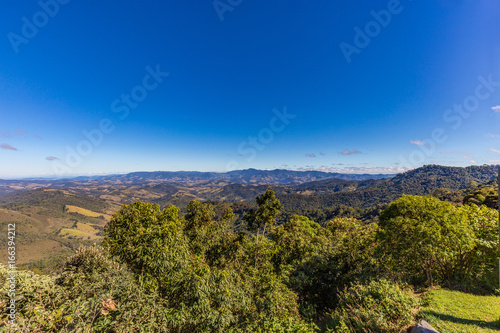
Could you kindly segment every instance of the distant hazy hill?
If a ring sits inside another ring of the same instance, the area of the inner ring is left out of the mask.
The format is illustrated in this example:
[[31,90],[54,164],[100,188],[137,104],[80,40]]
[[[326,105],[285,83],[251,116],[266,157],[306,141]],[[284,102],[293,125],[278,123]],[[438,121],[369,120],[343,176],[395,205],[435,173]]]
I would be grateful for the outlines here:
[[195,172],[189,171],[169,172],[162,171],[154,172],[136,172],[123,175],[104,177],[101,179],[110,181],[115,180],[126,182],[139,183],[149,182],[176,183],[184,183],[188,182],[195,183],[213,181],[223,181],[228,183],[247,184],[298,184],[312,181],[335,178],[336,179],[360,181],[370,179],[379,179],[391,177],[393,175],[383,174],[374,175],[370,174],[354,174],[332,173],[317,171],[295,171],[278,169],[274,170],[264,170],[248,169],[246,170],[240,170],[223,173],[207,172]]
[[[223,201],[251,201],[268,188],[272,188],[287,207],[291,209],[322,208],[343,205],[358,207],[371,207],[381,203],[389,202],[405,194],[426,195],[438,188],[447,188],[451,190],[464,189],[471,182],[483,183],[496,178],[498,165],[473,166],[464,168],[429,165],[389,178],[389,175],[347,174],[329,173],[317,171],[263,170],[248,169],[223,173],[199,172],[136,172],[123,175],[116,175],[92,177],[81,177],[63,180],[18,180],[0,181],[0,195],[39,187],[63,189],[69,189],[92,196],[98,200],[111,201],[116,204],[130,203],[139,200],[159,203],[163,205],[188,203],[192,199]],[[35,192],[31,195],[43,194],[48,194]],[[18,198],[26,198],[28,193]],[[10,200],[16,197],[10,194]]]
[[97,198],[87,196],[76,193],[63,190],[36,188],[38,189],[18,192],[0,197],[0,205],[19,205],[40,206],[47,210],[54,212],[62,212],[63,206],[66,205],[74,205],[83,207],[87,209],[100,211],[106,208],[106,204]]
[[209,183],[213,186],[222,186],[230,184],[275,185],[285,185],[300,184],[313,181],[328,179],[335,179],[351,181],[361,181],[371,179],[382,179],[394,176],[386,174],[354,174],[332,173],[316,171],[264,170],[248,169],[223,173],[209,172],[184,171],[172,172],[167,171],[145,172],[136,172],[120,175],[115,175],[80,177],[64,179],[38,179],[0,180],[0,196],[21,191],[40,187],[63,188],[95,188],[99,186],[107,186],[122,187],[154,185],[163,184],[189,186],[196,186]]

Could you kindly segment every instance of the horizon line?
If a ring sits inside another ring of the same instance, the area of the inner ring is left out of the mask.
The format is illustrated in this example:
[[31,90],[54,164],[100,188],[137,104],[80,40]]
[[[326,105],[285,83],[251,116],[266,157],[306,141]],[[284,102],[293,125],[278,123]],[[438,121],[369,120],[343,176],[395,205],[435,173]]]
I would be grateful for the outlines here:
[[[100,177],[126,175],[136,173],[151,173],[162,172],[179,173],[184,172],[203,173],[226,174],[232,172],[253,170],[260,171],[278,171],[301,172],[318,172],[334,174],[363,175],[396,175],[423,167],[428,166],[442,166],[462,168],[477,166],[500,166],[500,164],[489,164],[460,166],[450,166],[438,164],[428,164],[417,167],[411,168],[400,167],[394,169],[402,169],[402,170],[390,172],[388,169],[387,172],[363,172],[363,168],[357,168],[358,172],[344,168],[345,172],[341,169],[333,171],[325,170],[328,168],[308,169],[301,168],[293,169],[284,169],[280,168],[270,169],[263,169],[251,168],[226,171],[209,171],[187,170],[179,170],[175,171],[169,170],[157,170],[151,171],[141,170],[126,172],[94,173],[78,173],[67,175],[47,174],[43,174],[28,176],[0,176],[0,180],[36,180],[34,179],[45,180],[55,179],[59,180],[68,179],[73,179],[81,177]],[[374,167],[374,169],[382,168],[384,167]]]

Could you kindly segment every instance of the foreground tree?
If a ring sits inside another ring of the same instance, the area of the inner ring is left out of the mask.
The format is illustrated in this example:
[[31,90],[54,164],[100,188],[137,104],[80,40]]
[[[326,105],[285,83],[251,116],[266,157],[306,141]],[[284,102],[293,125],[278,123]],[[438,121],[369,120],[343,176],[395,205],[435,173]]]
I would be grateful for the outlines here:
[[431,286],[436,280],[441,281],[449,277],[457,257],[462,253],[470,251],[474,246],[474,233],[464,214],[450,203],[441,201],[435,197],[404,196],[389,205],[382,213],[380,217],[380,229],[378,235],[385,253],[388,254],[389,261],[398,269],[415,281],[422,280],[423,275]]
[[283,208],[280,202],[276,197],[274,191],[268,190],[262,195],[257,197],[256,200],[258,207],[257,209],[253,209],[249,211],[244,215],[244,219],[247,224],[249,231],[257,231],[257,240],[259,237],[259,232],[261,228],[263,228],[262,235],[263,237],[265,234],[267,226],[272,226],[276,220],[276,216],[280,213]]
[[426,281],[429,286],[435,283],[459,284],[467,288],[482,288],[486,291],[492,291],[497,285],[498,278],[492,273],[499,270],[497,261],[498,255],[498,237],[497,230],[498,212],[483,205],[479,207],[475,204],[457,207],[433,197],[404,196],[389,205],[382,213],[380,217],[380,228],[378,234],[381,248],[385,254],[384,263],[390,266],[389,270],[415,283],[421,283]]
[[[113,217],[107,226],[104,245],[107,250],[135,273],[139,284],[162,299],[163,311],[167,317],[169,331],[176,332],[196,331],[217,332],[246,330],[249,326],[253,330],[274,331],[269,325],[279,328],[310,327],[299,319],[296,294],[286,286],[281,275],[275,273],[271,260],[273,247],[271,241],[264,239],[257,243],[254,239],[230,232],[228,228],[232,215],[230,211],[226,211],[220,220],[216,220],[213,207],[209,204],[193,201],[188,205],[185,219],[178,216],[179,209],[173,206],[160,210],[158,205],[139,203],[124,206]],[[268,197],[269,203],[259,200],[265,208],[255,215],[270,223],[269,216],[275,216],[276,204],[272,197]]]

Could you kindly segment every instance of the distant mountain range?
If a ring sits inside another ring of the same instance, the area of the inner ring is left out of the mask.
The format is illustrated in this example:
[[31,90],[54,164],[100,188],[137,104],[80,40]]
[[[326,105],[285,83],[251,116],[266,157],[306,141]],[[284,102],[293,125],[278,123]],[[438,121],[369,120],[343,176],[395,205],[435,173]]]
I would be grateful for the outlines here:
[[[387,178],[393,176],[388,174],[356,174],[332,173],[317,171],[296,171],[280,169],[268,170],[247,169],[225,172],[226,173],[186,171],[171,172],[167,171],[145,172],[134,172],[123,175],[101,176],[100,180],[118,180],[126,182],[139,183],[151,182],[172,183],[223,181],[228,183],[247,184],[278,184],[282,185],[289,184],[298,184],[317,180],[328,179],[336,179],[360,181],[370,179],[378,179]],[[81,178],[81,180],[92,179],[92,177]]]
[[128,174],[77,178],[61,180],[9,180],[0,182],[0,202],[9,202],[8,198],[1,199],[3,195],[41,187],[68,190],[76,193],[89,195],[118,205],[139,200],[154,202],[163,205],[174,204],[182,206],[191,200],[230,201],[251,201],[268,188],[272,188],[288,209],[299,210],[307,208],[323,208],[341,205],[356,207],[370,207],[389,202],[404,194],[425,195],[438,188],[447,188],[451,190],[458,190],[466,187],[472,182],[483,183],[495,179],[497,175],[498,165],[471,166],[463,168],[433,165],[429,165],[393,176],[385,174],[380,175],[328,173],[317,171],[263,170],[250,169],[223,173],[201,172],[136,172]]
[[277,185],[287,185],[302,184],[308,182],[327,179],[332,179],[352,181],[362,181],[370,179],[382,179],[394,176],[389,174],[354,174],[332,173],[317,171],[295,171],[278,169],[274,170],[264,170],[249,169],[245,170],[240,170],[223,173],[211,172],[183,171],[173,172],[167,171],[145,172],[136,172],[120,175],[90,176],[83,176],[65,179],[38,179],[34,178],[14,180],[0,180],[0,196],[22,190],[40,187],[52,187],[61,188],[86,185],[106,184],[121,185],[128,185],[169,184],[181,186],[185,185],[190,186],[212,183],[221,186],[228,184]]

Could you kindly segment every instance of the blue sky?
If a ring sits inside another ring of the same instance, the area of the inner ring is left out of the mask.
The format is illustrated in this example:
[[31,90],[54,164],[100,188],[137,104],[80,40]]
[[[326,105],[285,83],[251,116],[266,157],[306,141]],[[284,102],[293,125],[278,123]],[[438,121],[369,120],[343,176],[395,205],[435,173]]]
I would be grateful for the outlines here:
[[0,178],[56,175],[61,176],[139,171],[176,170],[223,171],[248,168],[269,169],[313,169],[337,172],[395,173],[430,163],[461,166],[500,163],[500,61],[499,4],[493,0],[465,1],[453,0],[375,1],[297,1],[223,0],[115,2],[64,0],[9,0],[0,15],[1,53],[0,72]]

